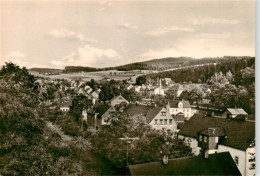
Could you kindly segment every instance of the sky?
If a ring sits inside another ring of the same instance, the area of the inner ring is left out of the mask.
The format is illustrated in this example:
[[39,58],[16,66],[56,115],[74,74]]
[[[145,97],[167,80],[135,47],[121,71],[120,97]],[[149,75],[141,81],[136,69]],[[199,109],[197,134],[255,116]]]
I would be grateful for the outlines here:
[[69,0],[65,1],[59,0],[23,1],[25,0],[8,1],[2,0],[0,4],[1,25],[0,32],[0,64],[11,61],[21,66],[32,67],[64,68],[66,66],[85,66],[102,68],[103,67],[114,66],[153,59],[168,57],[179,57],[184,56],[196,58],[231,56],[255,56],[255,1],[216,1],[212,0],[206,1],[195,0],[185,1],[146,1],[90,1],[86,0],[76,1]]

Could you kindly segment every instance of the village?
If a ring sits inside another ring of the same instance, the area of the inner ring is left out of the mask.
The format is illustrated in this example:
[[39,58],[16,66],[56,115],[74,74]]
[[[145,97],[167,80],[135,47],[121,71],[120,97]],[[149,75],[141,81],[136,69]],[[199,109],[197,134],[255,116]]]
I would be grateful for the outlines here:
[[[110,126],[112,118],[120,118],[120,116],[124,116],[130,119],[141,119],[153,129],[169,136],[184,139],[187,144],[191,147],[193,156],[176,159],[163,158],[163,165],[159,162],[151,163],[143,163],[127,166],[131,175],[149,175],[150,173],[170,175],[171,174],[189,175],[204,174],[208,175],[212,174],[231,175],[253,175],[255,171],[254,165],[255,147],[254,143],[255,137],[255,125],[254,118],[242,109],[237,107],[217,108],[210,101],[210,96],[216,87],[207,84],[199,83],[176,83],[170,78],[159,78],[155,80],[149,79],[145,80],[142,76],[137,78],[135,84],[130,80],[115,81],[107,78],[97,81],[91,80],[91,81],[56,79],[37,78],[37,79],[43,99],[42,103],[46,104],[49,108],[53,109],[58,108],[64,115],[70,113],[71,109],[78,105],[74,99],[81,96],[81,100],[86,99],[88,103],[85,103],[78,112],[80,124],[92,133],[96,133],[106,126]],[[204,166],[192,171],[188,168],[190,163],[193,167]],[[135,138],[126,138],[127,142],[131,143]],[[214,171],[210,169],[206,167],[213,167]],[[176,168],[179,163],[181,167]],[[185,165],[181,164],[187,162]]]
[[258,113],[257,102],[257,48],[259,41],[257,19],[257,0],[184,0],[60,0],[47,1],[42,0],[0,0],[1,41],[0,60],[0,175],[58,176],[67,175],[77,176],[122,175],[132,176],[149,175],[231,175],[252,176],[259,175],[257,163],[257,117]]

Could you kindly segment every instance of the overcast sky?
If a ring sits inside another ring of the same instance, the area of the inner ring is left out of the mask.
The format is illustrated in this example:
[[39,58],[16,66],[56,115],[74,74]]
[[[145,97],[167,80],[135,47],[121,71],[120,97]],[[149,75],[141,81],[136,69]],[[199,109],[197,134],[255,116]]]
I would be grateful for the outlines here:
[[244,55],[255,56],[255,1],[249,1],[159,1],[74,1],[60,1],[1,1],[1,30],[0,57],[2,65],[5,61],[13,61],[21,66],[34,67],[40,67],[63,68],[67,65],[72,65],[98,67],[114,66],[129,63],[157,58],[186,56],[195,58],[223,56],[227,55],[238,56]]

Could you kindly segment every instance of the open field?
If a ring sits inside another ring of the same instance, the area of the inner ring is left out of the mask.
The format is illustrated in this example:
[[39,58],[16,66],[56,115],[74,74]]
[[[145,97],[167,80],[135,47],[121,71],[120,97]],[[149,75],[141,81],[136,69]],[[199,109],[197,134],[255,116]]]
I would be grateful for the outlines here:
[[103,79],[103,78],[107,78],[117,80],[127,80],[132,79],[130,80],[135,81],[136,77],[142,75],[142,74],[139,70],[133,71],[121,71],[113,70],[109,70],[107,71],[89,72],[71,73],[62,73],[54,75],[46,75],[40,74],[37,72],[32,71],[30,72],[36,76],[39,76],[48,77],[52,79],[66,79],[70,80],[77,79],[81,79],[85,81],[89,81],[89,80],[93,79],[97,81]]

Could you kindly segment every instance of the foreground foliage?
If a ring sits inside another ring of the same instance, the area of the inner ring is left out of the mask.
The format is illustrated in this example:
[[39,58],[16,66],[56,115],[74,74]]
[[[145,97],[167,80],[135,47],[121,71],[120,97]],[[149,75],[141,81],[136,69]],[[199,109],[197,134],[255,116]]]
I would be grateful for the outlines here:
[[46,119],[49,117],[42,116],[42,112],[45,107],[41,105],[38,96],[38,86],[35,82],[35,78],[29,74],[27,69],[23,68],[22,69],[11,63],[7,63],[0,71],[0,151],[0,175],[59,175],[80,174],[80,168],[78,163],[74,161],[74,156],[76,152],[77,145],[73,143],[63,143],[60,135],[56,132],[46,126]]
[[128,160],[129,164],[133,164],[150,162],[157,161],[162,159],[163,155],[167,155],[171,158],[175,158],[187,156],[192,156],[192,149],[182,140],[168,136],[166,132],[161,132],[151,129],[151,127],[145,124],[144,119],[141,117],[116,116],[111,118],[111,125],[104,126],[98,133],[93,136],[91,141],[94,152],[106,158],[113,164],[119,168],[122,168],[126,166],[126,157],[127,145],[125,141],[118,138],[131,137],[137,137],[139,140],[134,140],[129,144],[128,149],[129,149]]

